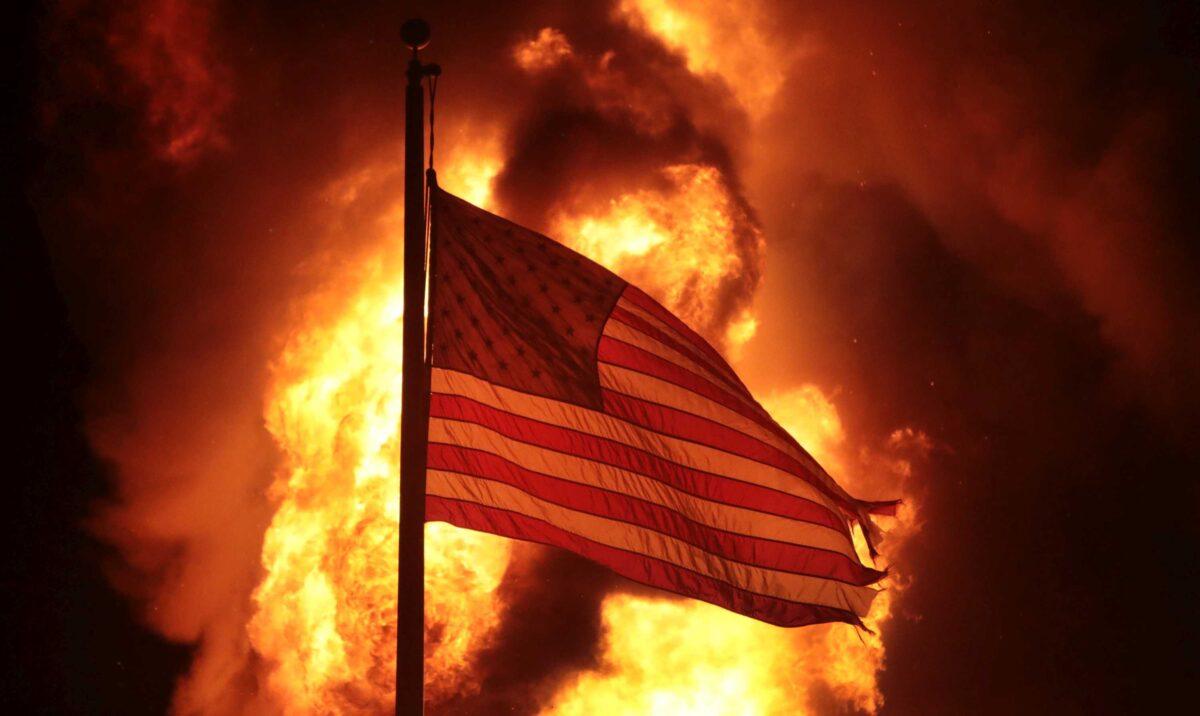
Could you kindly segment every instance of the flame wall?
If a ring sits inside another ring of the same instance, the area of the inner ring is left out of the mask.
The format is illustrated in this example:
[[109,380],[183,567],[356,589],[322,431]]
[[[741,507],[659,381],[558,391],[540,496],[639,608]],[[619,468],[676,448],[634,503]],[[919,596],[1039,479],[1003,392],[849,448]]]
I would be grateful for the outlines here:
[[[1153,13],[981,4],[854,7],[627,1],[427,7],[444,73],[438,100],[437,163],[444,187],[586,252],[650,290],[722,347],[767,406],[856,495],[908,498],[883,549],[894,573],[868,621],[873,635],[837,626],[784,631],[628,584],[571,555],[433,525],[429,535],[429,694],[435,714],[553,713],[756,714],[1071,710],[1134,704],[1132,684],[1180,682],[1187,659],[1146,660],[1136,595],[1168,592],[1188,563],[1178,536],[1194,533],[1195,493],[1185,486],[1198,350],[1195,221],[1175,183],[1195,156],[1177,137],[1197,117],[1185,64],[1153,42],[1169,24]],[[92,447],[114,466],[113,490],[88,527],[120,552],[110,576],[155,632],[196,649],[177,685],[172,708],[184,714],[386,713],[391,701],[400,305],[400,19],[388,3],[318,7],[145,0],[129,4],[67,2],[46,11],[38,119],[47,158],[32,192],[73,324],[94,358],[84,405]],[[1156,604],[1152,612],[1181,622],[1178,606]]]

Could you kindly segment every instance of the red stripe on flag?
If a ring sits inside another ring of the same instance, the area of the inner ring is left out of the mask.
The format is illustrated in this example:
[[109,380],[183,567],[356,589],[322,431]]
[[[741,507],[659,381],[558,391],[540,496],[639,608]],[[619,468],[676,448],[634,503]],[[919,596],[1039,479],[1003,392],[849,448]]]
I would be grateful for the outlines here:
[[677,539],[722,558],[752,566],[839,581],[858,586],[870,585],[882,578],[883,573],[863,566],[845,555],[825,549],[734,533],[697,522],[674,510],[630,495],[578,483],[527,469],[497,455],[475,449],[439,443],[429,443],[428,467],[507,484],[535,497],[566,508],[649,529]]
[[688,597],[697,598],[768,623],[788,627],[835,621],[861,625],[859,618],[850,611],[790,601],[753,593],[730,584],[654,558],[601,544],[537,519],[514,512],[466,501],[427,495],[426,502],[426,521],[445,521],[460,527],[565,548],[609,568],[634,581]]
[[717,403],[746,417],[790,442],[795,442],[792,437],[759,408],[752,407],[745,399],[740,399],[708,380],[676,364],[642,349],[609,336],[602,336],[599,343],[597,356],[598,360],[666,381]]
[[727,452],[788,472],[805,481],[851,512],[856,507],[829,490],[823,481],[808,470],[799,460],[776,447],[744,433],[711,420],[691,413],[608,389],[602,388],[605,412],[659,433]]
[[689,343],[686,345],[639,316],[619,306],[614,307],[610,315],[610,319],[623,324],[640,332],[650,338],[685,356],[700,365],[708,368],[727,380],[728,386],[740,392],[745,389],[730,368],[723,363],[714,365],[711,359],[694,349]]
[[842,518],[824,505],[781,491],[681,465],[649,452],[603,437],[539,421],[495,408],[462,396],[432,393],[430,405],[430,417],[461,421],[481,425],[512,439],[540,447],[592,460],[637,473],[705,499],[829,527],[849,538],[849,530]]
[[733,372],[724,359],[708,342],[680,319],[665,308],[643,291],[632,285],[628,285],[621,296],[669,326],[703,353],[713,359],[719,365],[724,367],[732,374]]

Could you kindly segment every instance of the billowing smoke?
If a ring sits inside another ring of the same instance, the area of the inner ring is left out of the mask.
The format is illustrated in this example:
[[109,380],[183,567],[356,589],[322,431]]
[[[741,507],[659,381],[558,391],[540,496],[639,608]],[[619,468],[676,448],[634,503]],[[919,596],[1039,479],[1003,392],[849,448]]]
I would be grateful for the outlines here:
[[[1194,199],[1197,113],[1194,20],[1186,10],[975,3],[912,5],[666,3],[621,2],[460,3],[422,8],[436,35],[427,55],[444,66],[438,101],[438,159],[447,186],[474,187],[508,217],[602,254],[618,213],[673,238],[690,207],[724,201],[722,262],[691,267],[671,299],[715,341],[742,352],[738,366],[754,389],[780,394],[809,383],[832,396],[844,426],[848,464],[879,497],[897,486],[878,456],[898,445],[921,444],[912,489],[925,527],[893,559],[907,578],[887,627],[882,699],[896,713],[978,710],[981,687],[996,695],[985,710],[1135,710],[1135,695],[1167,702],[1193,669],[1196,622],[1178,584],[1194,576],[1197,377],[1200,304]],[[346,292],[327,283],[389,239],[399,186],[404,10],[387,4],[267,5],[149,0],[117,7],[91,1],[57,5],[44,24],[37,116],[46,157],[32,193],[72,324],[93,360],[83,405],[93,450],[113,464],[117,481],[87,527],[119,551],[110,573],[146,625],[197,650],[174,702],[181,713],[274,713],[265,667],[248,634],[279,452],[262,419],[272,369],[317,294]],[[602,667],[604,598],[630,586],[572,556],[519,544],[496,591],[499,623],[465,667],[474,688],[437,694],[437,713],[536,713],[583,672]],[[656,242],[608,257],[638,282],[653,282],[672,246]],[[822,682],[797,698],[818,714],[875,707]],[[467,154],[483,177],[454,176]]]

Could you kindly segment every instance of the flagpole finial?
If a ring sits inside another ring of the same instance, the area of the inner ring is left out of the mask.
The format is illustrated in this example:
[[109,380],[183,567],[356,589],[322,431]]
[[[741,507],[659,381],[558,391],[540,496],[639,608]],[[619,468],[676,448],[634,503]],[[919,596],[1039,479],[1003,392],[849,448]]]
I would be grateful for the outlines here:
[[430,40],[431,32],[429,24],[421,18],[413,18],[404,22],[401,29],[401,36],[403,40],[414,52],[427,46]]

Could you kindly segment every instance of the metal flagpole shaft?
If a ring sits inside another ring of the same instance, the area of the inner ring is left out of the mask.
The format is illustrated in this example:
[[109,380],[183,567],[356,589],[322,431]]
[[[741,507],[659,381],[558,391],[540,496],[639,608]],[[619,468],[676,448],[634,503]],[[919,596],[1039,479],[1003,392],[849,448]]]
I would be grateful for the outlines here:
[[396,716],[421,716],[423,712],[424,622],[424,565],[423,540],[425,516],[426,450],[428,423],[428,393],[424,335],[425,267],[424,139],[422,82],[425,72],[416,52],[429,41],[429,26],[422,20],[409,20],[402,26],[402,38],[413,51],[407,72],[405,154],[404,298],[401,441],[400,523],[396,699]]

